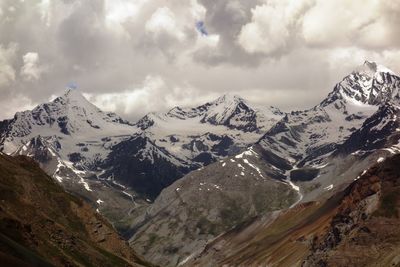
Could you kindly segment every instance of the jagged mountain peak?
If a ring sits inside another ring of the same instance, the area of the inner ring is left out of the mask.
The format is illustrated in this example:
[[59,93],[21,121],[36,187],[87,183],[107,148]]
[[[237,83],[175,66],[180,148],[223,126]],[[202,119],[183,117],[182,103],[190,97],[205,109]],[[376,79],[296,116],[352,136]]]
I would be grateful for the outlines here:
[[229,128],[249,132],[260,131],[265,128],[269,128],[271,121],[277,121],[285,114],[278,109],[279,108],[254,105],[249,103],[244,99],[238,95],[227,93],[214,100],[198,106],[196,107],[181,107],[177,106],[164,113],[149,113],[137,122],[136,124],[140,129],[145,130],[158,124],[170,123],[178,118],[178,122],[185,120],[195,121],[197,120],[204,125],[205,123],[217,126],[226,126]]
[[177,106],[168,111],[167,114],[173,116],[180,118],[185,117],[192,117],[201,116],[217,107],[222,108],[220,111],[223,112],[223,109],[234,108],[239,104],[243,104],[249,106],[243,98],[238,95],[233,94],[229,93],[226,93],[214,100],[193,108],[184,108]]
[[226,93],[224,94],[216,99],[217,100],[212,101],[211,104],[216,104],[216,105],[224,103],[229,104],[237,104],[241,102],[246,102],[241,96],[234,94],[230,93]]
[[373,61],[370,61],[366,60],[363,64],[354,70],[353,73],[358,73],[371,76],[372,77],[377,74],[380,73],[388,73],[392,75],[396,75],[393,71],[388,68]]
[[84,138],[96,138],[100,136],[110,136],[134,133],[136,128],[130,125],[130,123],[124,120],[115,114],[104,112],[88,101],[78,90],[72,89],[67,89],[64,94],[56,98],[52,101],[38,105],[34,109],[16,113],[13,119],[3,121],[0,124],[4,130],[1,134],[1,145],[6,153],[11,153],[28,140],[38,135],[47,136],[60,136],[62,137],[75,135]]
[[399,91],[400,85],[400,77],[395,74],[394,72],[387,68],[374,62],[365,61],[363,65],[357,68],[351,73],[345,77],[341,82],[336,85],[333,91],[329,94],[327,98],[323,100],[319,106],[325,107],[333,103],[337,108],[341,108],[345,106],[350,102],[356,105],[364,104],[371,105],[379,105],[384,102],[389,101],[399,101],[400,99]]
[[64,98],[77,101],[78,100],[84,100],[88,101],[78,89],[75,89],[67,88],[62,96]]
[[88,100],[81,92],[76,89],[67,88],[64,93],[60,96],[51,101],[51,102],[40,105],[39,106],[39,107],[43,105],[57,105],[63,108],[64,109],[70,109],[79,110],[82,112],[86,112],[107,113],[102,111]]

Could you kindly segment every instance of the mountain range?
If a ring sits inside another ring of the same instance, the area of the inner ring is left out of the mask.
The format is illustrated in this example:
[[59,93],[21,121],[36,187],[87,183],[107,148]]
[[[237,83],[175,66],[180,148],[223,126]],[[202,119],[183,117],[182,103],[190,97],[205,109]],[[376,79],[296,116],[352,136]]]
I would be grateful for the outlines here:
[[[169,266],[181,265],[200,254],[214,238],[238,225],[244,224],[256,217],[268,214],[268,219],[280,210],[286,210],[311,201],[319,201],[323,202],[337,192],[342,190],[375,163],[398,152],[400,139],[397,116],[399,109],[398,99],[400,84],[400,78],[385,68],[372,63],[366,62],[363,67],[357,69],[336,85],[331,93],[321,103],[310,109],[286,114],[256,142],[242,153],[226,158],[185,176],[164,190],[145,214],[136,218],[133,224],[133,235],[130,242],[141,254],[155,262],[168,262]],[[141,249],[150,243],[153,245],[145,250]]]
[[93,203],[101,202],[98,208],[119,227],[129,226],[130,222],[125,217],[155,199],[161,190],[191,171],[199,168],[229,155],[233,155],[253,143],[285,114],[275,108],[253,107],[243,99],[234,95],[225,95],[213,101],[194,108],[174,108],[166,113],[150,113],[135,123],[131,123],[112,113],[103,112],[91,103],[78,90],[68,89],[63,95],[48,103],[42,104],[30,111],[19,112],[11,119],[0,122],[0,148],[2,152],[14,155],[25,155],[36,159],[45,171],[59,181],[67,190],[79,195]]
[[[226,94],[215,100],[193,108],[176,107],[165,113],[150,113],[133,124],[114,114],[101,111],[76,90],[69,89],[61,96],[30,111],[19,112],[11,119],[0,122],[0,150],[11,155],[23,155],[34,158],[43,169],[67,190],[87,200],[114,224],[121,233],[130,238],[130,244],[149,261],[166,266],[204,264],[203,258],[222,265],[225,258],[235,259],[229,251],[237,251],[243,231],[249,237],[257,236],[256,229],[271,233],[269,227],[288,218],[295,220],[297,211],[323,216],[325,211],[312,208],[321,205],[342,205],[338,198],[346,199],[346,192],[361,182],[370,167],[399,152],[400,127],[397,116],[400,112],[400,77],[390,70],[373,62],[368,61],[341,80],[326,98],[310,109],[285,113],[274,107],[261,107],[250,103],[238,96]],[[276,263],[271,255],[255,254],[253,261],[243,261],[243,264]],[[307,251],[309,267],[320,260],[322,251],[314,248]],[[224,242],[230,242],[229,250],[221,252]],[[248,240],[249,244],[258,247],[257,241]],[[305,261],[304,254],[295,261]],[[287,236],[288,232],[281,232],[282,239]],[[309,236],[300,240],[311,240]],[[314,221],[307,222],[314,227]],[[246,254],[243,259],[252,257]]]

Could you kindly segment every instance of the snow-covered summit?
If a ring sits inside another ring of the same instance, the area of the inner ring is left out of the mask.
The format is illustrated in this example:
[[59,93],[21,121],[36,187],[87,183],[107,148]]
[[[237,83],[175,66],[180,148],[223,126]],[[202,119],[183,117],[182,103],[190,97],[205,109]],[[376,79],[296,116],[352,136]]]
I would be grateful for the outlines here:
[[386,67],[375,62],[366,60],[362,65],[356,68],[353,72],[354,73],[358,73],[366,75],[368,75],[371,77],[380,73],[388,73],[392,75],[396,75],[393,71]]
[[396,102],[400,100],[399,90],[400,86],[400,77],[395,74],[394,72],[387,68],[374,62],[366,61],[363,65],[357,68],[336,85],[334,89],[320,105],[325,106],[333,104],[338,108],[342,108],[349,103],[360,105],[364,104],[371,105],[379,105],[387,101],[394,101]]
[[4,152],[11,153],[32,138],[39,135],[44,137],[49,136],[57,136],[60,138],[75,137],[78,139],[100,139],[104,137],[127,134],[131,134],[136,131],[136,127],[132,126],[114,113],[110,113],[104,112],[88,101],[79,91],[72,89],[67,89],[63,95],[54,99],[53,101],[39,105],[32,110],[25,111],[16,113],[13,119],[8,120],[1,122],[3,130],[0,134]]
[[356,129],[360,128],[364,121],[378,110],[378,107],[390,101],[399,103],[400,78],[388,69],[373,62],[366,61],[362,66],[357,68],[336,85],[331,93],[318,105],[308,110],[291,112],[270,129],[259,142],[263,148],[273,155],[274,161],[279,161],[280,166],[300,167],[305,166],[312,166],[320,163],[335,150],[337,146],[343,143]]
[[230,104],[233,105],[237,104],[241,102],[247,102],[241,96],[234,94],[228,93],[226,93],[219,97],[215,100],[209,103],[217,105],[221,104],[228,105]]
[[60,97],[70,101],[70,102],[74,102],[79,105],[92,105],[83,95],[78,89],[67,88],[62,96],[60,96]]
[[229,94],[225,94],[215,100],[206,103],[196,107],[174,107],[166,113],[150,113],[137,122],[137,126],[144,130],[151,127],[155,127],[166,122],[176,121],[180,123],[185,120],[193,122],[195,121],[199,124],[219,125],[227,127],[231,129],[236,129],[245,132],[259,132],[266,131],[272,124],[271,122],[278,120],[284,115],[278,108],[272,107],[260,107],[249,103],[238,95]]
[[202,122],[207,122],[211,124],[220,125],[226,125],[231,127],[245,130],[250,131],[255,130],[256,125],[249,125],[252,123],[250,121],[255,119],[255,115],[256,111],[243,99],[236,95],[225,94],[214,101],[209,103],[209,107],[202,120]]

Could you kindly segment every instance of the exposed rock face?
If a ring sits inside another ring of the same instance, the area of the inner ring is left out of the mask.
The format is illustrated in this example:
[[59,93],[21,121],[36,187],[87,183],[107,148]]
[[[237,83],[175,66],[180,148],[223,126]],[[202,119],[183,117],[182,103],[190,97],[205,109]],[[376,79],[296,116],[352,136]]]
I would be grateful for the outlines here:
[[125,241],[121,239],[110,224],[94,211],[92,207],[81,199],[67,193],[39,168],[37,164],[28,158],[20,156],[16,158],[0,155],[0,252],[0,259],[2,263],[6,262],[11,266],[18,264],[33,266],[133,266],[150,266],[146,262],[142,261],[128,245]]
[[[191,170],[184,162],[170,154],[167,150],[157,146],[147,137],[143,135],[137,135],[114,146],[110,154],[101,166],[107,169],[99,178],[118,177],[118,182],[129,187],[134,188],[136,192],[145,196],[153,199],[160,193],[162,189],[173,183],[176,179],[180,178]],[[112,166],[112,168],[107,167]]]
[[[254,217],[272,211],[287,208],[295,203],[299,198],[298,193],[287,183],[269,178],[266,171],[271,171],[268,166],[263,166],[261,156],[254,151],[250,151],[230,158],[225,159],[201,169],[192,172],[163,191],[151,207],[142,218],[138,218],[131,231],[136,232],[131,240],[132,246],[138,249],[141,254],[155,263],[165,266],[174,266],[185,261],[204,248],[209,240],[230,229]],[[236,172],[235,166],[242,166],[241,172]]]
[[385,148],[392,150],[392,152],[399,152],[397,147],[400,135],[399,131],[400,125],[398,118],[400,114],[400,107],[391,101],[383,103],[375,113],[365,121],[361,127],[352,133],[350,137],[345,141],[335,153],[337,155],[345,155],[356,152],[357,153],[370,152],[378,149]]
[[[388,123],[397,113],[400,96],[400,77],[389,70],[372,62],[365,62],[365,64],[354,71],[335,86],[333,90],[320,104],[309,110],[292,112],[288,114],[279,122],[270,129],[258,143],[272,155],[276,158],[280,157],[279,164],[284,163],[294,168],[311,167],[324,163],[329,156],[336,151],[341,144],[352,142],[351,148],[355,148],[357,139],[361,138],[366,139],[365,134],[373,141],[380,134],[379,138],[384,139],[390,131],[395,131],[395,122],[385,128],[386,133],[367,134],[369,129],[373,130],[372,125],[367,126],[368,121],[375,120],[376,131],[381,130],[379,124]],[[354,140],[346,141],[357,129],[364,136],[355,136]],[[281,166],[274,164],[284,172],[287,170]],[[380,146],[375,144],[375,148]]]
[[400,240],[400,193],[400,156],[397,155],[372,167],[347,187],[339,191],[327,200],[300,204],[286,211],[271,214],[249,222],[232,230],[210,242],[203,251],[188,261],[185,266],[344,266],[398,266],[399,262]]
[[383,163],[373,167],[347,189],[341,203],[331,221],[326,234],[315,237],[311,244],[311,252],[304,262],[303,266],[396,266],[400,263],[399,253],[400,249],[400,230],[398,226],[400,222],[400,156],[394,156]]
[[128,140],[123,141],[111,148],[112,151],[100,167],[107,171],[101,176],[106,177],[113,176],[118,182],[131,187],[152,200],[156,198],[162,190],[191,171],[207,165],[225,157],[235,155],[258,140],[271,126],[283,117],[284,113],[273,107],[258,107],[250,104],[238,96],[232,95],[224,95],[215,100],[193,108],[186,108],[176,107],[165,113],[151,113],[146,115],[135,124],[142,131]]

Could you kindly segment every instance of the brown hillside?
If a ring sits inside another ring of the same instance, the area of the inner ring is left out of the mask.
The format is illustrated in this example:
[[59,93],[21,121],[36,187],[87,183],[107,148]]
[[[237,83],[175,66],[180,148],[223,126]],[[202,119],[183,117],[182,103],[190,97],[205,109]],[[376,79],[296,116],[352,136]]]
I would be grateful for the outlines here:
[[91,206],[82,200],[66,192],[48,176],[44,173],[34,161],[26,157],[11,157],[0,154],[0,266],[149,266],[139,258],[124,240],[120,238],[111,225],[95,212]]

